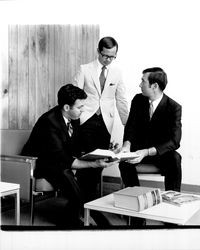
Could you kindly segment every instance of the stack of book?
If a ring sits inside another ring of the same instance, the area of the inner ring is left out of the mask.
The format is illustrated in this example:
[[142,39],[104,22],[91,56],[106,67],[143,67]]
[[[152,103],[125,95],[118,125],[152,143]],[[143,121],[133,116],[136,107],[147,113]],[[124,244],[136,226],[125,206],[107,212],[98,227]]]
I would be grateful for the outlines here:
[[143,187],[139,186],[136,186],[132,187],[128,187],[126,188],[113,193],[114,197],[114,205],[117,207],[131,210],[136,211],[138,212],[158,204],[162,202],[161,190],[159,188]]
[[166,191],[162,193],[162,197],[163,201],[174,205],[180,206],[184,204],[192,202],[198,200],[200,200],[200,196],[199,195],[189,194],[179,192],[171,190],[167,190],[169,191]]

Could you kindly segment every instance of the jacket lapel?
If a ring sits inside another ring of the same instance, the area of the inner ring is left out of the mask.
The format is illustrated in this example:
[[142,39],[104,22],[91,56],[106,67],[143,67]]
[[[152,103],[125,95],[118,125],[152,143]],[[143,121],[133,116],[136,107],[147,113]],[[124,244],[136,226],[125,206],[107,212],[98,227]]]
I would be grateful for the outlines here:
[[163,109],[165,108],[167,100],[167,96],[164,94],[163,93],[163,97],[157,107],[154,113],[153,114],[152,119],[151,120],[156,118],[159,114],[159,113],[163,113]]
[[[69,137],[68,129],[66,125],[63,117],[61,112],[59,108],[57,107],[56,111],[55,112],[55,116],[56,114],[57,118],[54,122],[56,126],[60,126],[61,130],[63,134],[63,141],[70,140],[70,135]],[[56,122],[58,119],[59,123]]]
[[95,86],[99,94],[100,96],[101,94],[100,83],[97,72],[98,64],[97,66],[97,61],[94,61],[91,65],[91,75],[93,79],[94,83]]
[[107,87],[108,87],[110,83],[112,83],[111,79],[112,77],[112,69],[111,67],[108,71],[108,73],[106,79],[104,88],[103,93],[104,91]]

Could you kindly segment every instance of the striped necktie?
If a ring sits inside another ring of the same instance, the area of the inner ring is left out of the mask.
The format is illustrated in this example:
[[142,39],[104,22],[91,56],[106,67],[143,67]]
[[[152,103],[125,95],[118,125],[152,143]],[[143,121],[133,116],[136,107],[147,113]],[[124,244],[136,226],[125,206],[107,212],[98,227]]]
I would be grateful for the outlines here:
[[103,66],[102,69],[99,79],[100,83],[101,91],[102,92],[104,88],[106,78],[105,73],[106,75],[106,68],[107,70],[106,66]]
[[69,136],[71,137],[73,133],[73,128],[70,121],[68,121],[67,126]]
[[153,115],[154,110],[153,103],[153,102],[151,100],[149,108],[149,111],[150,121]]

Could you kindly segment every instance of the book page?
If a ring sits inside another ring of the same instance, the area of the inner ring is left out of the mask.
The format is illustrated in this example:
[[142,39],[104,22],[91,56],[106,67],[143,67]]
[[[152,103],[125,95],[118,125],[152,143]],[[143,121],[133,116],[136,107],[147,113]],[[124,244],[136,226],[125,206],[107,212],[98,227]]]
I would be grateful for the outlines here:
[[91,159],[89,160],[96,159],[109,158],[109,161],[122,160],[134,159],[135,158],[139,156],[136,153],[132,152],[123,152],[115,154],[114,152],[110,150],[101,149],[97,149],[93,151],[82,156],[80,159],[85,159],[83,160]]
[[107,158],[111,159],[116,158],[115,155],[116,154],[109,150],[97,149],[91,152],[81,156],[80,159],[83,160],[94,160]]
[[112,157],[112,158],[116,157],[115,153],[109,150],[99,149],[97,149],[93,151],[88,154],[92,154],[101,156]]

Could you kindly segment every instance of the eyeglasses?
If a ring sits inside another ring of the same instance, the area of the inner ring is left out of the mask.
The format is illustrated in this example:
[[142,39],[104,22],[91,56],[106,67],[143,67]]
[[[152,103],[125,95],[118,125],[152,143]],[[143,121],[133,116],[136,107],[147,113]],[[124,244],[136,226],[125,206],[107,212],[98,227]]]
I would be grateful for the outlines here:
[[108,59],[112,60],[116,59],[116,56],[111,56],[103,54],[100,52],[99,52],[104,59]]

